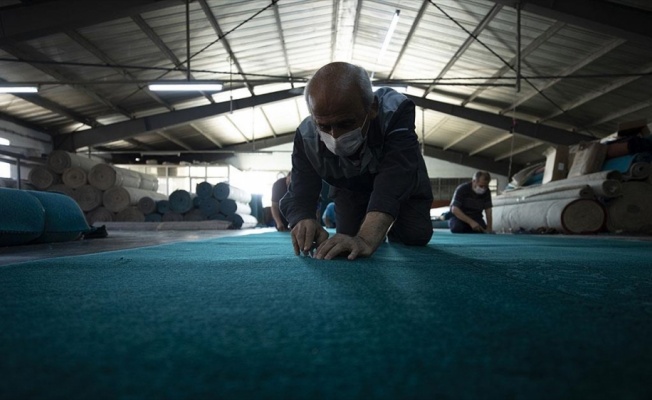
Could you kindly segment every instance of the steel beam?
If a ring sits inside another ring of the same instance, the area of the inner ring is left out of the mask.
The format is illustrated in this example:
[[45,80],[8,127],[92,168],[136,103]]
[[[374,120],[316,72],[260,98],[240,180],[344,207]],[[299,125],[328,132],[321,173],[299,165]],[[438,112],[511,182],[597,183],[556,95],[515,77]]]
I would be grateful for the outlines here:
[[255,107],[269,103],[289,99],[301,95],[290,89],[282,91],[265,94],[242,99],[206,105],[187,109],[173,111],[155,115],[133,119],[72,134],[60,135],[55,138],[55,149],[62,149],[71,151],[88,146],[93,146],[133,137],[140,134],[169,128],[230,112],[233,103],[233,110]]
[[75,29],[98,24],[105,22],[135,15],[154,10],[159,10],[170,7],[183,5],[179,0],[126,0],[104,1],[74,0],[61,0],[59,1],[41,2],[28,6],[10,8],[0,11],[0,44],[14,43],[48,35],[68,29]]
[[[514,124],[514,118],[495,114],[479,110],[472,109],[438,101],[411,95],[405,95],[409,98],[419,107],[421,107],[453,116],[463,119],[490,126],[510,132]],[[592,139],[592,137],[561,129],[556,128],[549,126],[516,119],[516,133],[538,140],[544,141],[555,144],[573,145],[583,140]]]
[[649,22],[652,18],[652,12],[605,1],[585,0],[560,1],[540,0],[491,0],[497,3],[509,6],[516,6],[520,1],[520,6],[523,11],[560,21],[586,29],[625,39],[652,48],[652,26]]

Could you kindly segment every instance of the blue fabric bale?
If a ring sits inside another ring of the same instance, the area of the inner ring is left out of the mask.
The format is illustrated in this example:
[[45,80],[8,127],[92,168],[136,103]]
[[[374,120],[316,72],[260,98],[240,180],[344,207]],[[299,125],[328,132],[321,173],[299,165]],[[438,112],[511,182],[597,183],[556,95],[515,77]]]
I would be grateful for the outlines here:
[[41,203],[35,197],[23,190],[4,188],[0,188],[0,246],[9,246],[25,244],[41,236],[45,227],[45,211]]
[[81,235],[90,231],[89,227],[83,212],[77,203],[70,197],[59,193],[34,191],[26,191],[39,201],[45,211],[45,224],[42,235],[35,239],[32,243],[64,242],[78,239]]
[[198,197],[203,198],[208,198],[212,197],[213,193],[213,185],[208,182],[203,181],[205,182],[201,182],[196,185],[196,193]]
[[192,194],[185,190],[179,189],[171,193],[168,200],[169,204],[170,210],[179,213],[184,213],[190,211],[193,207],[193,199],[197,195]]

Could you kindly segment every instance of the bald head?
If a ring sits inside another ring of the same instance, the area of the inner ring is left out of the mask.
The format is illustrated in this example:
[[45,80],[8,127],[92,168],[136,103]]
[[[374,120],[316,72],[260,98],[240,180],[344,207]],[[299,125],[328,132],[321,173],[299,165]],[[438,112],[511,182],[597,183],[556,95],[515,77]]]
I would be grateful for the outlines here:
[[323,105],[331,105],[337,102],[341,99],[353,100],[360,103],[364,110],[368,111],[373,101],[374,97],[370,80],[366,71],[362,68],[355,65],[343,62],[335,62],[326,65],[319,69],[308,83],[305,90],[305,95],[306,103],[311,112],[317,107],[321,109]]

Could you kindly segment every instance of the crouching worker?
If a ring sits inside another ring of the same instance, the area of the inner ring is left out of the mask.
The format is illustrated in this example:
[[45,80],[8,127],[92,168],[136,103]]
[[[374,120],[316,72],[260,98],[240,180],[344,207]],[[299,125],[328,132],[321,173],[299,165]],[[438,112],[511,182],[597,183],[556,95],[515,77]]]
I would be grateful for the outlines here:
[[[281,199],[280,208],[290,223],[292,242],[295,254],[312,255],[319,259],[331,259],[337,256],[346,256],[351,260],[372,255],[386,238],[390,241],[410,245],[426,245],[433,234],[429,211],[433,200],[428,176],[415,131],[415,105],[408,98],[389,88],[382,88],[374,93],[367,72],[361,68],[344,62],[335,62],[320,68],[305,87],[305,98],[310,114],[300,125],[295,134],[292,161],[293,179],[287,194]],[[336,206],[336,233],[332,238],[316,219],[315,210],[323,180],[331,186],[330,195]]]
[[[492,206],[491,193],[489,189],[489,183],[491,179],[489,172],[483,171],[477,171],[474,175],[472,181],[461,184],[455,190],[451,204],[451,210],[452,216],[449,221],[449,227],[452,233],[492,233]],[[486,223],[483,217],[483,210],[486,217]]]

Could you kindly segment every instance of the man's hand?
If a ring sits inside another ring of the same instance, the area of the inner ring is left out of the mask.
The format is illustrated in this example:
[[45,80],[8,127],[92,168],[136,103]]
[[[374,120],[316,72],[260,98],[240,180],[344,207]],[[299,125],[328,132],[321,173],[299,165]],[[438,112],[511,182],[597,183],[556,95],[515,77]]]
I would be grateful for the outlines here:
[[362,238],[359,236],[352,237],[347,235],[337,234],[325,241],[319,246],[315,255],[315,258],[329,260],[341,254],[348,254],[348,260],[355,260],[358,256],[363,257],[368,257],[373,253],[374,248]]
[[289,228],[282,223],[283,222],[279,223],[277,221],[276,227],[277,231],[278,231],[282,232],[289,231]]
[[485,232],[485,229],[477,222],[473,220],[472,220],[470,225],[472,229],[476,232]]
[[296,255],[302,254],[307,256],[314,249],[326,241],[329,235],[327,231],[314,219],[303,219],[293,227],[291,231],[292,242],[294,249]]

